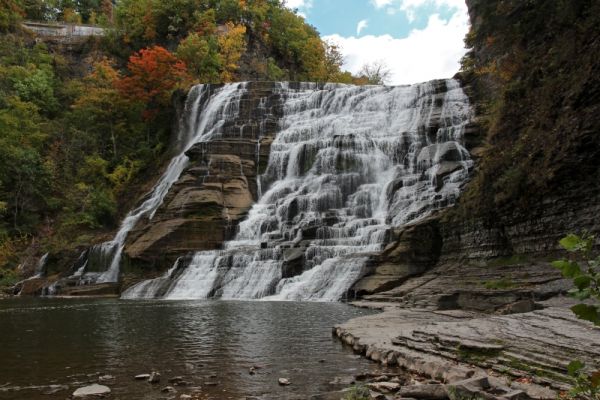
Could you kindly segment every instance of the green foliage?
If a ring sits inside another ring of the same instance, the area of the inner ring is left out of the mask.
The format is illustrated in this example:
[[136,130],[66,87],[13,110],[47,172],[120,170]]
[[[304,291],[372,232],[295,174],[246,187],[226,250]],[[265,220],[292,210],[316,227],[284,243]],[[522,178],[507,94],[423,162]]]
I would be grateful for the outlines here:
[[[316,30],[278,0],[75,0],[0,0],[0,266],[17,264],[19,254],[33,238],[47,240],[46,246],[56,250],[81,244],[113,228],[135,199],[130,194],[160,167],[168,141],[174,113],[171,96],[175,90],[184,89],[192,83],[221,83],[239,79],[241,75],[273,80],[292,79],[322,81],[352,82],[353,76],[340,70],[343,59],[336,45],[323,42]],[[52,51],[19,28],[22,19],[95,23],[109,28],[101,39],[87,41],[80,52],[70,52],[61,57],[61,50],[50,43]],[[81,62],[86,68],[72,68],[74,61]]]
[[368,388],[364,385],[357,384],[359,385],[353,385],[344,395],[342,399],[345,400],[367,400],[371,398],[370,392]]
[[585,370],[585,364],[578,360],[573,360],[568,366],[568,374],[576,381],[569,393],[571,398],[580,398],[592,400],[596,400],[600,399],[600,371],[596,371],[588,374]]
[[176,53],[178,58],[184,61],[191,76],[200,82],[205,82],[214,83],[219,82],[219,72],[221,68],[221,63],[218,51],[218,42],[214,36],[204,37],[196,33],[192,33],[179,43]]
[[7,32],[16,30],[22,18],[23,10],[22,10],[20,2],[15,0],[0,0],[0,32]]
[[15,285],[19,280],[19,278],[16,272],[12,270],[4,269],[0,269],[0,287],[9,287]]
[[[556,260],[552,264],[555,268],[559,269],[565,278],[572,279],[575,287],[569,292],[572,296],[582,301],[590,299],[600,302],[600,256],[593,257],[592,253],[595,240],[595,236],[585,235],[579,236],[574,234],[570,234],[560,240],[559,244],[573,256],[568,259]],[[592,322],[596,325],[600,325],[600,307],[593,304],[586,304],[580,303],[571,308],[578,318]]]

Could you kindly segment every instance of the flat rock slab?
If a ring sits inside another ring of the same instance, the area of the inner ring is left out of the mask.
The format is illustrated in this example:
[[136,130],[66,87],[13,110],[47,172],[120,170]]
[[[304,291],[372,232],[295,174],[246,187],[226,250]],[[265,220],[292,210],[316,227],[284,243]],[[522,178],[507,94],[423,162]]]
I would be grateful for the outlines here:
[[78,399],[82,399],[96,397],[103,397],[110,394],[111,392],[110,388],[106,386],[97,384],[92,385],[83,387],[78,389],[73,393],[72,397]]
[[[407,309],[386,305],[383,313],[356,318],[334,328],[334,333],[355,350],[373,360],[390,365],[398,365],[415,372],[448,382],[455,382],[475,376],[486,375],[491,369],[496,375],[507,374],[517,377],[532,378],[534,383],[560,390],[568,387],[567,365],[574,359],[579,359],[591,368],[600,368],[600,329],[587,322],[577,319],[567,306],[569,302],[566,298],[563,308],[555,299],[551,307],[526,313],[507,315],[491,315],[466,311],[442,311]],[[528,391],[522,387],[512,389]]]

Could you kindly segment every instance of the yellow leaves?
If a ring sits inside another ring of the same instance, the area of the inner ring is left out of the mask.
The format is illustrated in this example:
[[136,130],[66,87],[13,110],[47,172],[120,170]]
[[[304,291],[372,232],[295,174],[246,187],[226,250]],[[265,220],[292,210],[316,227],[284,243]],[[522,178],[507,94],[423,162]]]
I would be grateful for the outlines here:
[[113,61],[105,57],[99,61],[94,64],[94,70],[87,78],[87,80],[97,86],[107,87],[111,87],[116,80],[120,78],[120,73],[114,67],[114,61]]
[[232,82],[235,78],[235,73],[238,68],[238,62],[246,48],[246,38],[245,40],[246,27],[242,25],[235,25],[230,22],[225,24],[224,33],[218,37],[218,43],[222,69],[221,72],[221,80],[224,82]]
[[132,161],[126,157],[121,164],[117,165],[113,171],[113,172],[108,174],[107,177],[113,185],[114,189],[117,193],[122,191],[133,178],[139,170],[140,166],[140,161]]

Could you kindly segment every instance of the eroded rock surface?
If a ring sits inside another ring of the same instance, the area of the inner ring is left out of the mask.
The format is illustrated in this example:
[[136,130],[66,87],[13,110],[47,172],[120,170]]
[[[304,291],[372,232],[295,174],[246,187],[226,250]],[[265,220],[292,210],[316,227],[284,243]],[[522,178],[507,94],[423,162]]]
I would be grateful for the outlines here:
[[[512,315],[491,315],[475,311],[447,310],[408,309],[392,303],[379,303],[384,309],[384,313],[357,318],[334,328],[334,333],[356,351],[375,361],[388,365],[398,365],[407,369],[447,383],[455,382],[476,376],[499,375],[507,374],[515,378],[532,379],[533,383],[546,386],[556,390],[564,390],[571,381],[567,374],[567,364],[574,359],[580,359],[591,368],[600,367],[600,330],[589,323],[577,319],[567,307],[573,303],[569,298],[539,304],[540,310]],[[365,302],[356,304],[371,307],[373,303]],[[543,389],[533,387],[537,392]]]

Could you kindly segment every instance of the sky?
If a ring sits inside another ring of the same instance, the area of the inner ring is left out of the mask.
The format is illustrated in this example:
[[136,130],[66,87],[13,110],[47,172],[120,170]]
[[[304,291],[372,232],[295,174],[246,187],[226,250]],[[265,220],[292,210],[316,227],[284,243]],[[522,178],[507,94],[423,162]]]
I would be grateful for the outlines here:
[[388,84],[396,85],[416,83],[438,78],[450,78],[459,70],[459,61],[465,52],[463,40],[469,25],[467,10],[464,0],[286,0],[287,6],[294,9],[319,31],[323,39],[339,45],[346,60],[342,68],[356,74],[364,64],[383,60],[392,73]]

